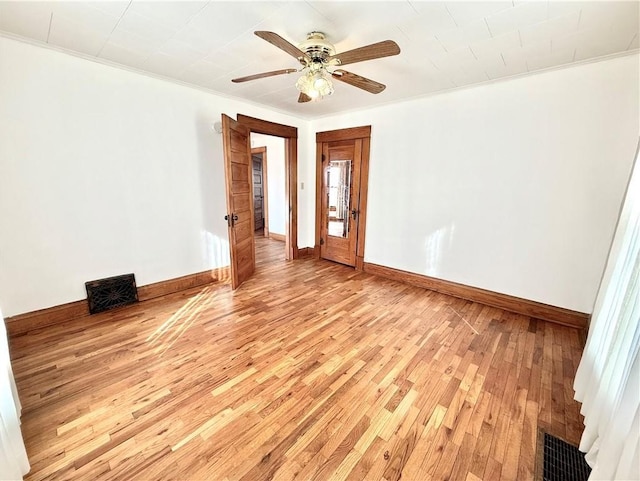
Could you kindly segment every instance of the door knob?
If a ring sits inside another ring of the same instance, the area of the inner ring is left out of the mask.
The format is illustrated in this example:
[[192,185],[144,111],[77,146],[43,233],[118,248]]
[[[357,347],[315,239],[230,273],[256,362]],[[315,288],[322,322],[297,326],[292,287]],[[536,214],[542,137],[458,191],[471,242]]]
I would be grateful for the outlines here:
[[357,215],[359,212],[354,209],[351,212],[351,214],[354,220],[356,220]]
[[227,222],[229,227],[233,227],[236,220],[237,222],[238,218],[237,214],[232,214],[234,213],[226,215],[225,214],[224,218]]

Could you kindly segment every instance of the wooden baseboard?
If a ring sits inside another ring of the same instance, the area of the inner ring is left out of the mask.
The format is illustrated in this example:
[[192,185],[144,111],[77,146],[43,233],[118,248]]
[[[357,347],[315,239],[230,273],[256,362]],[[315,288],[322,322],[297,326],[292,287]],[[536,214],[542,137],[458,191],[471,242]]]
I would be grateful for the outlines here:
[[305,247],[303,248],[299,248],[298,250],[299,254],[299,258],[306,258],[313,257],[314,255],[314,247]]
[[[7,331],[10,337],[24,334],[31,331],[89,315],[88,303],[85,299],[48,308],[8,317],[5,320]],[[139,301],[143,301],[164,296],[185,290],[219,281],[227,281],[230,277],[230,267],[226,266],[208,271],[201,272],[137,287]]]
[[406,283],[456,297],[503,309],[512,312],[580,329],[587,329],[589,314],[570,310],[512,296],[422,275],[374,264],[364,262],[364,271],[371,274],[397,281]]
[[271,239],[284,242],[286,241],[286,239],[285,235],[269,232],[268,237]]
[[230,277],[230,266],[225,267],[184,276],[138,287],[138,296],[140,301],[143,301],[163,296],[191,288],[212,283],[212,282],[228,280]]
[[69,320],[89,315],[89,309],[87,300],[76,301],[43,309],[25,313],[5,318],[5,322],[7,330],[8,336],[11,337],[27,333],[29,331],[56,324]]

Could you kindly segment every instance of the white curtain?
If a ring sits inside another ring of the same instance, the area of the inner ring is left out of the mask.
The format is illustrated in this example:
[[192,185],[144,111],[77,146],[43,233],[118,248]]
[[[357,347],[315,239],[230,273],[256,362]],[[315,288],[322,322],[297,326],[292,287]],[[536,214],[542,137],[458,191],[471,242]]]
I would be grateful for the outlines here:
[[6,327],[0,311],[0,480],[23,480],[23,475],[28,472],[30,468],[20,429],[20,419],[21,407],[11,367],[8,347]]
[[586,460],[592,468],[590,480],[640,480],[640,233],[640,165],[636,151],[636,159],[601,285],[597,296],[586,345],[574,382],[575,398],[582,403],[581,411],[584,416],[585,427],[579,449],[586,453]]

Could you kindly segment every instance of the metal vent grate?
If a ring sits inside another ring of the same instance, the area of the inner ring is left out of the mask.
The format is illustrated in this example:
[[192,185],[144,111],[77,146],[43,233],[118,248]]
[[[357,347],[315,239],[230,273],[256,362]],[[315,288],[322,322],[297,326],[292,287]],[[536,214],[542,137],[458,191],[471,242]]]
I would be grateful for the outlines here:
[[138,301],[138,294],[134,274],[127,274],[118,276],[86,282],[85,284],[90,313],[93,314],[134,303]]
[[554,436],[544,433],[543,481],[587,481],[591,471],[591,469],[585,460],[584,454],[578,450],[578,448]]

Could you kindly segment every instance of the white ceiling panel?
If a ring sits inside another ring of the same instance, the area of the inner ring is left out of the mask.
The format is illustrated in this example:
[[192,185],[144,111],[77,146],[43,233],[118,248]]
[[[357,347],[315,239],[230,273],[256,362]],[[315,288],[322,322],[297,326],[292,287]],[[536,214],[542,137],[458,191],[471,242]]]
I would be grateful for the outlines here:
[[90,3],[92,7],[114,16],[118,17],[122,16],[125,12],[130,6],[131,2],[130,0],[108,0],[106,1],[95,1]]
[[[225,72],[231,72],[241,68],[251,63],[253,57],[237,56],[230,54],[223,49],[212,52],[203,59],[216,65]],[[276,68],[272,68],[274,71]]]
[[507,62],[501,54],[499,60],[494,62],[483,64],[488,77],[492,80],[521,74],[528,72],[528,68],[526,60],[521,57],[512,58]]
[[46,42],[48,38],[49,29],[52,13],[51,8],[46,4],[39,2],[0,2],[0,29],[9,33],[40,41]]
[[612,30],[630,30],[637,29],[638,21],[640,17],[640,2],[632,1],[612,1],[605,4],[598,2],[587,3],[581,8],[580,25],[580,29],[585,29],[608,28]]
[[166,41],[173,37],[178,29],[169,27],[136,13],[129,9],[122,17],[117,25],[118,29],[137,35],[152,41],[155,45]]
[[[575,60],[582,60],[612,54],[629,47],[635,35],[624,30],[618,31],[612,31],[608,28],[605,33],[598,29],[589,29],[591,30],[580,31],[576,37],[577,40]],[[606,38],[602,38],[605,34]]]
[[83,3],[71,2],[42,2],[50,8],[53,14],[53,18],[62,17],[72,21],[79,26],[88,31],[91,30],[101,34],[108,34],[112,32],[120,20],[122,15],[114,15],[98,8],[93,3],[81,2]]
[[446,6],[451,15],[458,26],[462,26],[480,20],[508,9],[513,8],[513,3],[510,1],[490,1],[486,2],[476,1],[471,1],[467,2],[446,2]]
[[148,57],[143,65],[145,70],[165,76],[175,78],[181,78],[182,74],[189,64],[190,63],[182,58],[157,52]]
[[412,17],[409,21],[398,24],[399,28],[403,31],[413,31],[416,38],[419,38],[418,32],[422,32],[422,35],[434,35],[443,30],[453,29],[457,26],[444,3],[434,2],[417,2],[413,1],[411,5],[419,15]]
[[469,23],[457,28],[451,29],[438,33],[437,37],[444,47],[448,51],[467,46],[473,43],[488,39],[492,37],[487,25],[484,19]]
[[275,11],[279,9],[282,5],[269,2],[241,2],[210,2],[192,18],[189,23],[189,27],[194,27],[202,31],[209,31],[212,37],[216,39],[221,44],[230,42],[260,23],[261,21]]
[[374,30],[387,25],[397,25],[409,21],[418,15],[417,11],[407,2],[389,2],[373,1],[357,2],[338,2],[315,1],[307,3],[340,29],[351,31],[357,35],[364,29],[354,28],[354,25],[366,25],[368,30]]
[[404,33],[399,30],[402,36],[395,36],[395,40],[401,48],[403,54],[401,57],[408,61],[414,62],[424,56],[436,55],[446,53],[446,51],[439,40],[435,37],[414,37],[412,34],[411,37],[407,37]]
[[506,65],[511,65],[513,64],[518,65],[521,61],[525,61],[529,58],[551,56],[551,41],[543,41],[536,44],[531,43],[522,47],[504,50],[501,54],[504,60]]
[[101,31],[88,28],[82,23],[70,19],[60,14],[54,14],[52,18],[49,36],[49,43],[67,49],[83,53],[92,56],[97,56],[109,38],[111,31],[107,29]]
[[216,63],[201,59],[188,66],[182,73],[180,77],[182,80],[196,84],[206,83],[223,75],[226,71]]
[[[352,29],[339,28],[317,10],[305,2],[291,2],[280,8],[283,8],[276,13],[265,18],[260,24],[256,25],[256,30],[262,30],[273,31],[289,41],[294,43],[298,43],[306,39],[306,34],[312,31],[318,31],[325,32],[333,43],[337,43],[343,41]],[[295,22],[290,20],[295,18]]]
[[149,55],[158,50],[161,44],[155,42],[151,39],[146,38],[134,33],[133,33],[117,27],[111,34],[109,38],[109,43],[121,47],[143,54]]
[[[307,118],[422,96],[449,89],[571,64],[576,62],[637,51],[639,47],[639,1],[458,1],[444,2],[412,0],[352,2],[332,1],[161,1],[139,0],[48,2],[23,2],[0,0],[0,32],[96,58],[251,101]],[[312,31],[323,31],[339,53],[390,38],[397,42],[401,50],[400,55],[347,65],[344,69],[387,85],[387,89],[376,96],[336,80],[334,95],[316,102],[299,104],[295,82],[300,74],[283,75],[237,84],[231,82],[232,78],[286,68],[301,68],[297,59],[254,35],[255,30],[274,31],[296,46]]]
[[175,39],[171,39],[164,43],[159,50],[159,53],[172,56],[179,58],[187,65],[191,64],[203,58],[205,56],[200,51],[195,49],[189,44]]
[[101,51],[99,57],[112,62],[119,63],[126,66],[138,68],[141,69],[149,55],[142,52],[134,51],[109,42],[107,42]]
[[516,5],[514,8],[508,8],[486,18],[486,21],[492,36],[498,36],[516,31],[521,28],[530,25],[542,22],[548,19],[548,2],[542,1],[534,1]]
[[481,68],[472,68],[471,66],[467,66],[467,67],[454,70],[455,71],[450,72],[450,77],[454,84],[459,87],[474,84],[485,82],[490,79],[485,71]]
[[529,71],[533,71],[570,63],[574,60],[575,53],[575,49],[571,48],[562,48],[560,49],[554,49],[551,53],[541,54],[535,54],[527,55],[526,60],[527,67]]
[[516,31],[476,42],[469,45],[476,57],[481,60],[485,58],[492,58],[506,51],[517,49],[521,48],[520,36],[518,32]]
[[450,70],[467,66],[474,68],[477,63],[477,59],[470,48],[467,46],[441,54],[428,57],[438,69],[442,71]]
[[[186,26],[191,18],[206,6],[207,1],[168,1],[156,2],[141,0],[133,0],[127,11],[139,14],[145,17],[172,29],[177,30]],[[129,4],[129,2],[124,3]]]
[[223,45],[214,31],[208,30],[202,30],[193,26],[189,26],[178,31],[171,39],[174,40],[186,43],[193,49],[198,51],[204,55],[208,54],[214,50],[219,48]]
[[590,0],[584,1],[575,1],[571,0],[567,1],[552,1],[554,0],[548,2],[548,12],[549,10],[548,18],[552,18],[564,16],[579,12],[586,6],[588,6],[591,2]]
[[580,15],[580,11],[576,11],[567,15],[552,18],[547,21],[538,23],[524,27],[519,30],[521,42],[523,46],[544,42],[548,42],[572,34],[578,30],[578,26]]

